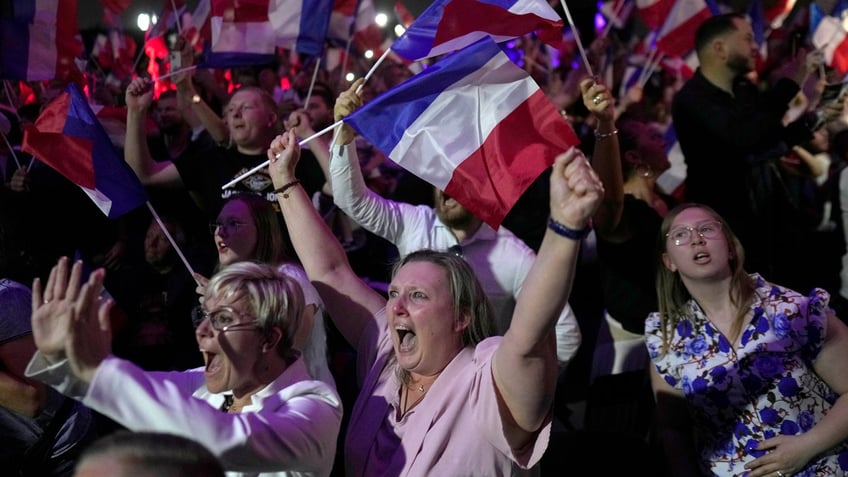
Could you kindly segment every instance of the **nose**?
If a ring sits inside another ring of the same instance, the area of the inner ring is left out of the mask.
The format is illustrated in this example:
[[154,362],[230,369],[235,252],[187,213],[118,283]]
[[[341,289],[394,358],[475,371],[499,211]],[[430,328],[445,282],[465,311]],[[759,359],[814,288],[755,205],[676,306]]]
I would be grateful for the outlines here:
[[209,338],[213,337],[213,331],[209,322],[209,318],[204,318],[196,328],[195,331],[196,338],[199,343],[202,338]]
[[396,316],[401,315],[405,315],[406,313],[405,305],[405,301],[399,296],[392,301],[392,311]]
[[696,231],[691,232],[693,233],[692,243],[695,244],[701,244],[705,243],[705,240],[703,235],[700,231]]

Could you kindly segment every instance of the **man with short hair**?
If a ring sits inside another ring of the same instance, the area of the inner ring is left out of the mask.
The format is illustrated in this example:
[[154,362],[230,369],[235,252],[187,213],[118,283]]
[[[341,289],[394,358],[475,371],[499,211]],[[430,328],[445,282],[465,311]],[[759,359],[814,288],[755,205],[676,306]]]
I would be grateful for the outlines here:
[[[754,71],[758,48],[750,22],[741,14],[731,13],[712,17],[703,22],[696,32],[695,45],[700,65],[694,75],[674,97],[672,109],[673,123],[687,166],[684,194],[687,200],[708,205],[725,218],[739,237],[748,253],[747,268],[767,274],[771,280],[788,283],[773,274],[772,265],[784,267],[786,257],[779,258],[788,230],[774,234],[777,222],[792,222],[791,207],[778,184],[780,180],[774,171],[777,162],[790,148],[811,138],[816,119],[814,114],[808,114],[787,125],[782,123],[790,102],[794,99],[809,76],[824,61],[821,52],[800,53],[796,56],[792,77],[781,78],[762,93],[747,76]],[[824,109],[826,120],[834,120],[842,109],[840,105]]]

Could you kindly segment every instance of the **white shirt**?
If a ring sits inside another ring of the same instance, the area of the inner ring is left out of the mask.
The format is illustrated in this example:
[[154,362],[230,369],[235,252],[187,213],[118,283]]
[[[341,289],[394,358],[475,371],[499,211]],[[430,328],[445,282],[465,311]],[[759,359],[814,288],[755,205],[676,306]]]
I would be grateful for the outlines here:
[[[454,246],[461,247],[462,255],[474,271],[493,306],[497,332],[503,335],[509,326],[518,294],[536,256],[532,249],[506,228],[501,227],[496,231],[484,223],[473,235],[460,242],[445,224],[441,222],[433,208],[389,201],[367,188],[360,170],[355,148],[344,146],[333,146],[329,170],[334,200],[337,206],[363,228],[393,243],[398,249],[400,257],[421,249],[445,251]],[[558,360],[563,367],[577,352],[582,339],[578,323],[570,306],[567,302],[556,323],[557,353]]]
[[[66,359],[50,366],[38,351],[29,363],[25,375],[37,379],[133,431],[165,432],[193,439],[206,447],[219,458],[229,477],[261,476],[272,477],[328,476],[331,472],[342,415],[342,406],[337,392],[325,383],[310,379],[302,359],[297,359],[276,379],[251,397],[251,403],[243,408],[241,413],[227,413],[220,410],[226,394],[213,394],[205,387],[204,368],[171,372],[145,372],[130,362],[113,356],[107,357],[98,367],[91,382],[87,384],[74,376]],[[267,468],[288,469],[284,471],[260,472]]]

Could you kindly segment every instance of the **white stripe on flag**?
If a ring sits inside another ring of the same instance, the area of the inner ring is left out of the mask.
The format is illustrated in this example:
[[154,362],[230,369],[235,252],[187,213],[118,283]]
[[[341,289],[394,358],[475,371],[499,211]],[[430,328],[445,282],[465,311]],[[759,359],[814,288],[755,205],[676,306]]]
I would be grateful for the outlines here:
[[[501,54],[494,57],[483,66],[449,87],[430,104],[407,129],[390,154],[391,159],[400,164],[415,162],[413,169],[419,177],[444,190],[460,163],[479,149],[493,129],[538,89],[538,85],[527,77],[523,71],[514,67],[507,56]],[[439,131],[437,136],[429,131],[428,125],[437,125]],[[476,131],[468,130],[479,121],[480,129]]]

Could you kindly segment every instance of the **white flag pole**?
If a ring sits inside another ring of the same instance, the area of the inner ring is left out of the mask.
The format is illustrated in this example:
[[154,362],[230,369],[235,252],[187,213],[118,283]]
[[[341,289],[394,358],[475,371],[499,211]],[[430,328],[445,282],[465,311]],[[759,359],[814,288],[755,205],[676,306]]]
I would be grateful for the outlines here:
[[579,32],[576,27],[572,18],[569,10],[564,0],[560,0],[561,4],[563,8],[569,24],[574,34],[575,41],[585,65],[588,73],[592,77],[594,77],[594,74],[585,51],[581,42]]
[[167,238],[196,283],[198,286],[202,285],[194,276],[195,272],[187,260],[181,249],[172,236],[170,232],[163,222],[158,214],[153,207],[151,203],[147,200],[146,204],[153,217]]

